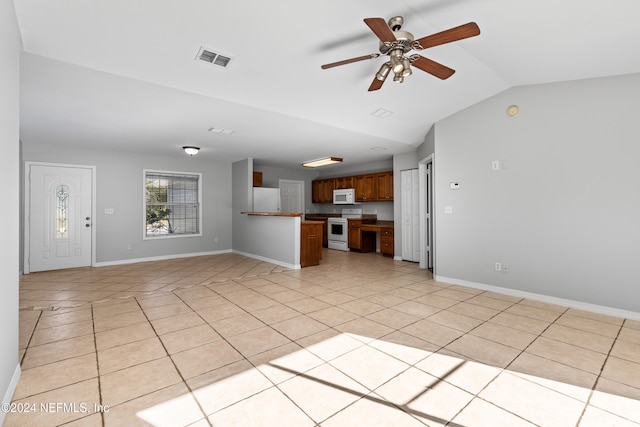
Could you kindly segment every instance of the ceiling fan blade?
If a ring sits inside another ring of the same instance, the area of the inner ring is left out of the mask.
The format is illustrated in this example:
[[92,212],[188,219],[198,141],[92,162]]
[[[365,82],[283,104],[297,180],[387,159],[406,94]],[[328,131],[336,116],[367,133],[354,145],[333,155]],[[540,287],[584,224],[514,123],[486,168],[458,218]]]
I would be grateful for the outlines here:
[[413,55],[411,58],[411,63],[414,67],[418,68],[443,80],[450,78],[456,71],[439,63],[419,55]]
[[377,58],[381,55],[377,53],[375,53],[367,55],[353,58],[336,62],[327,64],[321,66],[322,69],[326,69],[334,67],[348,64],[360,61]]
[[386,80],[386,76],[385,75],[383,80],[381,80],[377,78],[379,77],[375,76],[368,90],[368,91],[372,91],[379,90],[382,86],[385,80]]
[[379,39],[384,43],[391,43],[396,41],[396,38],[393,32],[390,28],[385,20],[381,18],[367,18],[363,20],[370,28]]
[[474,21],[460,26],[448,29],[438,33],[415,40],[412,45],[413,49],[418,50],[426,49],[432,47],[456,41],[467,38],[476,36],[480,34],[480,30],[478,26]]

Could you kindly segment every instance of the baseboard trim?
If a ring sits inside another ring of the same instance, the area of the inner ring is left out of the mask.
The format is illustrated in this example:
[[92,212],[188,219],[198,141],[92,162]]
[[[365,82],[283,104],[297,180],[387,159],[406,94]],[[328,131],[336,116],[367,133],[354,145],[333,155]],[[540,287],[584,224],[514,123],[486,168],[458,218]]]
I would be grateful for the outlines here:
[[487,291],[518,297],[530,299],[546,303],[554,304],[601,314],[633,320],[640,321],[640,313],[616,308],[561,298],[540,294],[517,290],[452,278],[441,276],[433,276],[436,281]]
[[268,262],[274,264],[279,265],[286,268],[296,270],[301,269],[301,264],[290,264],[279,260],[268,258],[261,256],[241,251],[232,250],[233,253],[245,256],[250,258],[257,259],[261,261]]
[[[11,403],[21,375],[21,369],[19,363],[15,369],[11,380],[6,391],[2,401],[2,405]],[[0,411],[0,427],[4,423],[7,412],[5,411]]]
[[141,258],[130,259],[111,261],[102,262],[98,262],[93,266],[96,267],[122,265],[129,264],[152,261],[158,261],[172,259],[194,257],[200,256],[215,255],[230,253],[234,252],[230,249],[224,249],[226,250],[192,253],[175,254],[160,256]]

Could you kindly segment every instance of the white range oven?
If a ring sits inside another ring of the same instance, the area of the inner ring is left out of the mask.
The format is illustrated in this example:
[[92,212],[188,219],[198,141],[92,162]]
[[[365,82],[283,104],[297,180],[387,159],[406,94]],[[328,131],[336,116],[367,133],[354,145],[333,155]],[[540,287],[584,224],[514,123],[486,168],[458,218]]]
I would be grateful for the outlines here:
[[352,208],[348,209],[342,209],[341,213],[341,217],[332,217],[328,218],[327,227],[328,225],[328,248],[337,250],[348,251],[348,218],[362,218],[362,209]]

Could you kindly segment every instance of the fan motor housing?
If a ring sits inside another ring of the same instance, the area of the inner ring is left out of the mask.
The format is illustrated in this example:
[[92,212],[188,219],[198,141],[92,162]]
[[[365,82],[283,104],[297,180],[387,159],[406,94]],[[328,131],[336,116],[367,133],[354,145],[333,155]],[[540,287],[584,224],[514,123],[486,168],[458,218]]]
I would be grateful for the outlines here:
[[405,54],[406,53],[413,49],[411,46],[414,40],[414,37],[412,33],[406,31],[402,31],[398,30],[393,32],[396,38],[396,42],[392,43],[388,43],[380,42],[379,49],[381,53],[386,55],[392,50],[401,48]]

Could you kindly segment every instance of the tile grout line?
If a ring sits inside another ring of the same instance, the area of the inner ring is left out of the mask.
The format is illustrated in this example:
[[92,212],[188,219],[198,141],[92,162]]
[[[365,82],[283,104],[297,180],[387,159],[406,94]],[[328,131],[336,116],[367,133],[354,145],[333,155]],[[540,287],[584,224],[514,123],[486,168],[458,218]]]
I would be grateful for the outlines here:
[[[141,306],[139,301],[136,298],[135,301],[138,305],[145,318],[152,329],[156,337],[160,343],[173,366],[191,396],[196,403],[199,409],[210,427],[213,427],[208,417],[200,403],[193,393],[193,391],[187,382],[182,373],[179,369],[165,345],[150,319],[148,317],[143,307]],[[159,389],[143,395],[144,396],[163,389]],[[139,398],[143,396],[138,396],[130,400],[134,400]],[[163,388],[164,389],[171,387],[173,385],[169,385]],[[126,403],[123,402],[119,404]],[[176,295],[176,297],[180,297]]]
[[[98,352],[95,324],[94,309],[93,304],[91,304],[91,317],[93,336],[93,340],[95,352],[95,356],[96,368],[98,384],[98,393],[100,405],[104,405],[102,393],[102,383],[100,370],[100,366]],[[105,427],[105,418],[104,411],[100,412],[102,427]]]
[[602,376],[606,364],[610,357],[614,347],[618,340],[618,339],[626,321],[626,318],[621,323],[615,338],[612,342],[608,352],[600,368],[600,371],[597,376],[591,389],[588,397],[584,405],[583,410],[580,415],[576,423],[576,427],[578,427],[584,416],[589,406],[591,400],[595,392],[597,386]]
[[29,339],[25,347],[25,350],[23,355],[19,362],[20,366],[22,366],[29,350],[31,342],[35,333],[37,327],[42,317],[42,312],[41,310],[30,334]]

